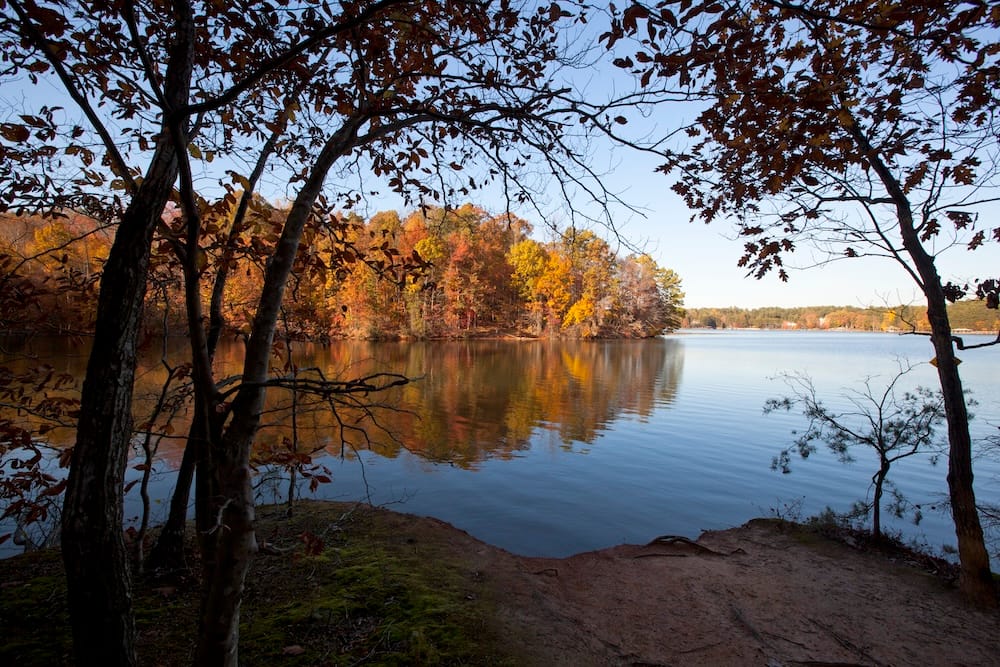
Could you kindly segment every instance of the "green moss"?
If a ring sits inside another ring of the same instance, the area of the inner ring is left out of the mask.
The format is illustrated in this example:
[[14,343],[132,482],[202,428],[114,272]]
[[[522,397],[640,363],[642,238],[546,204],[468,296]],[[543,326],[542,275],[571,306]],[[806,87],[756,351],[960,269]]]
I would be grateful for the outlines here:
[[241,653],[249,663],[275,657],[287,646],[299,646],[306,651],[291,664],[351,664],[369,655],[372,662],[385,665],[432,664],[510,664],[498,651],[499,641],[490,628],[491,605],[476,589],[472,573],[444,548],[401,534],[398,526],[383,526],[376,514],[357,518],[318,554],[298,559],[293,566],[309,578],[308,595],[265,613],[248,614],[242,632]]
[[[248,664],[323,665],[377,664],[382,665],[508,665],[516,662],[504,649],[494,625],[493,592],[460,554],[451,550],[440,532],[404,516],[334,503],[303,503],[292,519],[285,518],[282,508],[260,508],[257,534],[280,551],[280,555],[258,555],[248,576],[241,617],[241,663]],[[6,635],[0,647],[0,663],[31,666],[70,664],[71,641],[65,605],[65,586],[59,552],[53,551],[0,561],[0,576],[5,585],[0,598],[0,619]],[[142,664],[189,665],[192,657],[200,590],[195,576],[172,582],[138,580],[134,586],[134,606]]]
[[65,598],[65,583],[61,573],[61,563],[56,552],[37,552],[0,562],[0,581],[4,582],[0,596],[0,625],[3,629],[4,639],[0,644],[0,664],[27,666],[45,666],[65,664],[72,649]]

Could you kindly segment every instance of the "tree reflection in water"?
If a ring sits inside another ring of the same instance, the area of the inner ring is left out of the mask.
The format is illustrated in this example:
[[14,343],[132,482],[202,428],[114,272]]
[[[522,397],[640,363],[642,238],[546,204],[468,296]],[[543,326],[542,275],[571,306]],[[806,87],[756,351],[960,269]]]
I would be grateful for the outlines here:
[[[370,397],[375,409],[370,417],[355,409],[341,408],[335,417],[327,401],[312,396],[299,396],[294,438],[290,422],[291,394],[278,388],[269,391],[258,448],[273,453],[294,442],[298,452],[322,451],[352,459],[358,449],[370,449],[383,457],[396,457],[404,449],[426,459],[472,469],[489,458],[508,458],[528,448],[536,429],[550,430],[565,449],[576,443],[593,443],[597,435],[624,414],[647,418],[655,408],[673,402],[684,366],[678,341],[659,338],[642,341],[561,341],[507,340],[407,342],[339,342],[328,345],[300,343],[293,346],[299,374],[316,367],[328,377],[345,379],[380,372],[401,373],[414,382]],[[3,363],[17,369],[44,362],[82,379],[87,356],[81,341],[61,338],[35,338],[6,345]],[[146,425],[168,373],[157,341],[146,347],[137,369],[134,414],[138,428]],[[158,439],[157,458],[172,467],[179,464],[191,411],[185,408],[162,417],[151,426]],[[239,340],[222,344],[215,360],[221,373],[236,373],[243,354]],[[171,339],[165,359],[172,368],[183,363],[187,340]],[[73,429],[59,428],[48,431],[49,443],[62,447],[73,444]],[[277,349],[272,365],[275,376],[286,372],[282,350]],[[363,428],[365,434],[352,430],[341,436],[340,422]]]

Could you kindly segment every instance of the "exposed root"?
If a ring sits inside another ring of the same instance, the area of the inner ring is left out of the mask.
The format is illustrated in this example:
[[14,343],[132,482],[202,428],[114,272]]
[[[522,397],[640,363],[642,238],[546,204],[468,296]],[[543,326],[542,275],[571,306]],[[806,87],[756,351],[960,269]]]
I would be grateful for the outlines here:
[[885,667],[885,663],[878,660],[865,650],[840,635],[828,626],[821,623],[815,619],[809,618],[808,620],[818,627],[826,632],[843,647],[855,653],[877,667]]
[[[695,541],[683,536],[671,535],[664,535],[655,538],[644,546],[653,546],[662,545],[671,546],[679,543],[689,545],[699,552],[705,555],[720,556],[728,556],[746,552],[742,549],[738,548],[728,554],[711,549]],[[641,554],[634,557],[637,558],[658,555],[675,555],[673,554]]]

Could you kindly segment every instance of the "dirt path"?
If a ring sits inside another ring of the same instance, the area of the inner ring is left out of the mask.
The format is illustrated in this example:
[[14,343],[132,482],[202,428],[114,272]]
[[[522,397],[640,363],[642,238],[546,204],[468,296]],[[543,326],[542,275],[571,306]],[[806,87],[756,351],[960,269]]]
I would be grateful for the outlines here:
[[[563,559],[523,558],[480,543],[459,531],[450,538],[454,548],[464,550],[498,600],[502,620],[511,636],[520,637],[524,664],[551,665],[759,665],[769,667],[801,665],[1000,665],[1000,615],[974,611],[963,605],[955,590],[941,579],[879,553],[865,553],[798,529],[783,529],[778,522],[760,520],[732,530],[707,533],[696,542],[666,539],[644,546],[622,546]],[[442,530],[456,530],[442,523]]]

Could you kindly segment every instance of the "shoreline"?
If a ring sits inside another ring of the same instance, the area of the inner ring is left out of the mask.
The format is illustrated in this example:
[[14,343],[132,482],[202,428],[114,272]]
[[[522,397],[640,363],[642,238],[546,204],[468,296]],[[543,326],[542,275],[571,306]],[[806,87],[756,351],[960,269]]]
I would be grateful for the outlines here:
[[[643,545],[622,545],[562,558],[523,558],[487,544],[440,520],[336,501],[306,501],[287,520],[284,506],[260,507],[259,538],[265,549],[255,557],[244,600],[241,658],[247,665],[293,661],[298,665],[350,664],[360,658],[380,664],[563,665],[683,664],[688,665],[929,664],[992,665],[1000,651],[1000,639],[995,632],[1000,614],[967,608],[948,579],[902,554],[849,545],[808,527],[773,519],[755,519],[739,527],[704,533],[696,540],[663,536]],[[0,663],[25,665],[67,664],[69,646],[60,590],[61,561],[55,551],[0,561],[0,620],[8,626]],[[140,635],[140,658],[167,666],[189,664],[198,593],[197,581],[191,575],[175,579],[137,579],[135,596]]]

